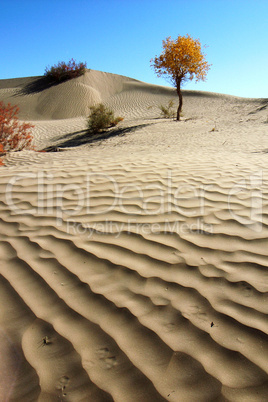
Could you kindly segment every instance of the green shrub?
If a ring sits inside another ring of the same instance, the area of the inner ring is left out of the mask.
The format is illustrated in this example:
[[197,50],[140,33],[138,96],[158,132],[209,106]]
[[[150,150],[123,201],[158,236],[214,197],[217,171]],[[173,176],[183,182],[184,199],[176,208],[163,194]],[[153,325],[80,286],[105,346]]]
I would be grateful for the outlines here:
[[46,67],[45,72],[45,77],[52,81],[58,82],[62,82],[82,75],[85,74],[86,70],[86,63],[76,63],[74,59],[73,58],[67,63],[63,62],[58,62],[58,64],[51,67]]
[[160,105],[159,108],[161,112],[161,117],[166,118],[174,118],[175,116],[175,110],[173,109],[174,105],[174,101],[172,100],[170,100],[167,106]]
[[91,133],[98,133],[108,128],[116,126],[119,122],[123,120],[123,118],[121,117],[115,117],[113,111],[107,108],[102,104],[101,104],[94,106],[90,107],[91,113],[88,119],[88,131]]

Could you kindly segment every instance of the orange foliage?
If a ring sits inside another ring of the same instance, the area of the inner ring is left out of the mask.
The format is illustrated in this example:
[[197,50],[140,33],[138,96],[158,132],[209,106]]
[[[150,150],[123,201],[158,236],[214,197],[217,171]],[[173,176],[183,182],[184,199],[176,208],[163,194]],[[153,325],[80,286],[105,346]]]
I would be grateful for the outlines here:
[[163,40],[163,51],[161,55],[151,60],[151,65],[159,77],[163,75],[170,79],[173,86],[176,87],[180,102],[177,115],[177,120],[179,120],[179,116],[182,106],[182,97],[180,87],[184,81],[196,79],[196,81],[205,80],[208,71],[210,66],[205,59],[205,56],[202,52],[201,45],[199,39],[194,39],[188,34],[185,36],[179,36],[175,41],[169,37]]
[[6,107],[2,101],[0,102],[0,152],[19,151],[25,148],[32,149],[34,148],[31,145],[32,137],[30,129],[34,127],[33,125],[23,122],[19,122],[18,118],[19,108],[17,105],[13,106],[9,103]]

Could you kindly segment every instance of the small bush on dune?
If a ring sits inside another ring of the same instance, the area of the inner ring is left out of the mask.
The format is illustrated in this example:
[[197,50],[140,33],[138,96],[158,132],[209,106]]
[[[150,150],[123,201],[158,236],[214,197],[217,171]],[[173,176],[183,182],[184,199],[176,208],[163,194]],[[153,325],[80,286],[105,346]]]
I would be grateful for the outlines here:
[[116,126],[119,122],[123,120],[123,118],[121,117],[115,117],[113,111],[107,108],[102,104],[98,104],[100,105],[90,107],[91,113],[88,119],[88,131],[91,133],[98,133],[108,128]]
[[19,151],[23,149],[33,149],[33,146],[31,145],[33,137],[32,138],[31,130],[34,126],[28,123],[23,122],[19,122],[18,117],[19,109],[18,105],[12,106],[9,102],[7,106],[0,100],[0,152],[4,153],[11,151]]
[[77,63],[73,58],[67,63],[63,61],[62,62],[58,62],[58,64],[51,67],[46,67],[44,76],[45,75],[49,80],[54,81],[59,83],[82,75],[85,74],[86,70],[86,63],[81,63],[83,62]]

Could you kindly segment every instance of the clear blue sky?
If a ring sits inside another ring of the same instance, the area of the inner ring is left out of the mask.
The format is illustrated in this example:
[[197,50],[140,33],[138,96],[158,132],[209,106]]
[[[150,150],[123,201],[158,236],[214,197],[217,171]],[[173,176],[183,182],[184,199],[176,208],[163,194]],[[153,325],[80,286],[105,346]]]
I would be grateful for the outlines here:
[[193,89],[223,93],[246,97],[268,97],[268,0],[106,0],[0,0],[1,30],[2,41],[0,63],[0,79],[43,75],[46,66],[55,64],[59,61],[67,61],[72,58],[87,63],[88,68],[124,75],[147,82],[162,85],[170,85],[163,79],[158,79],[150,65],[150,59],[162,52],[162,40],[169,36],[175,38],[179,35],[189,34],[208,46],[205,50],[208,62],[212,65],[207,77],[207,81],[196,84],[192,82],[186,84],[183,89]]

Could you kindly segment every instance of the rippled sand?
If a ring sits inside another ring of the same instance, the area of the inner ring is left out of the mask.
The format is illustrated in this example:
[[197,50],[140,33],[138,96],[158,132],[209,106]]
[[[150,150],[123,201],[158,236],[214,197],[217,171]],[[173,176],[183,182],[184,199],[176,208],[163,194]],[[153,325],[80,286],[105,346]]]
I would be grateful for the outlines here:
[[[265,401],[268,397],[268,240],[267,103],[265,99],[256,100],[192,91],[185,91],[183,120],[179,123],[159,118],[158,106],[176,98],[173,89],[151,85],[113,74],[90,71],[84,77],[50,88],[33,91],[32,79],[0,80],[0,99],[21,105],[21,118],[33,121],[36,148],[41,149],[53,146],[62,151],[42,153],[27,151],[8,155],[0,172],[0,356],[0,400],[7,401],[190,401]],[[126,119],[117,127],[97,138],[88,138],[85,131],[88,106],[102,101]]]

